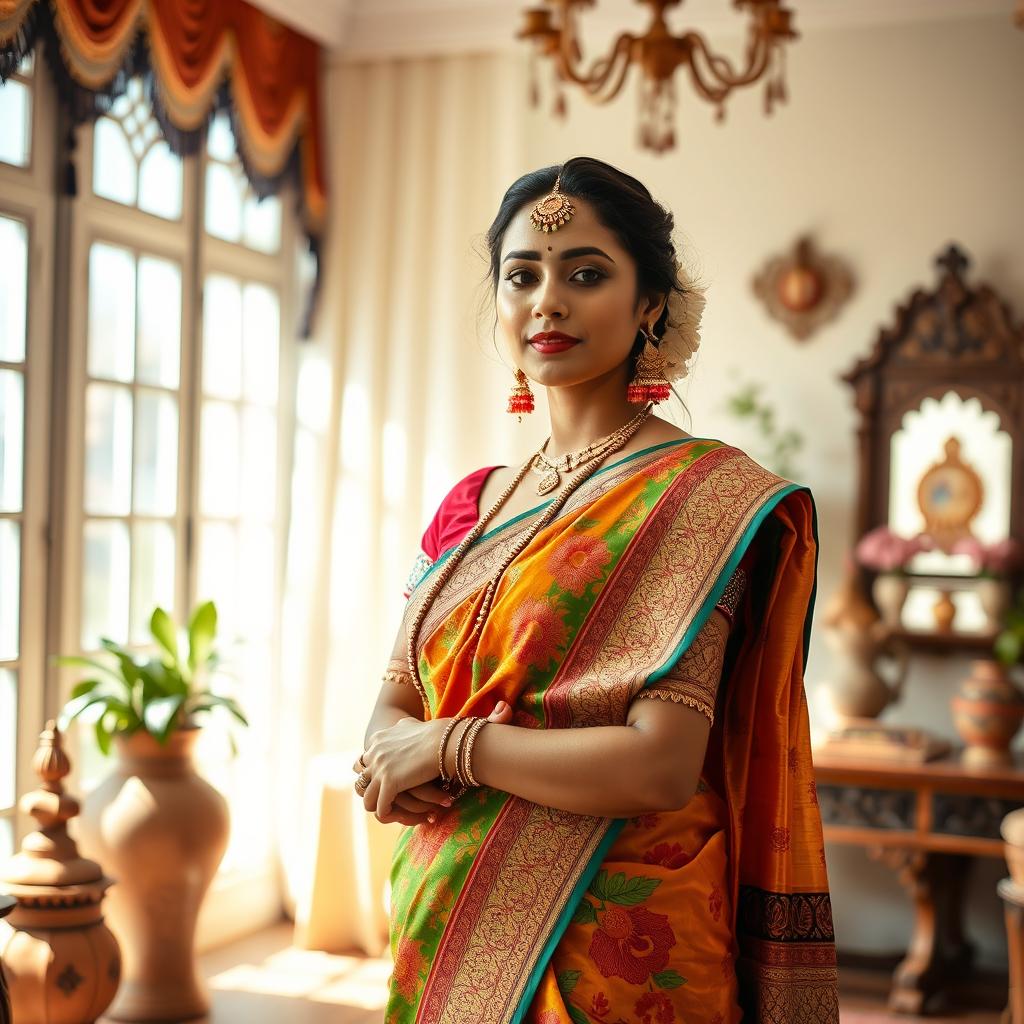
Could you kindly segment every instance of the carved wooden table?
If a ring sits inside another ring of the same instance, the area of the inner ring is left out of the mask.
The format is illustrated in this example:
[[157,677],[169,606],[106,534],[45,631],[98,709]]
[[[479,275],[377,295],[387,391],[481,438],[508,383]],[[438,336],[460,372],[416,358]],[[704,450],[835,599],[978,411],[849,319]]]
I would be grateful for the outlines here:
[[949,755],[923,764],[901,764],[889,761],[830,756],[820,751],[813,754],[819,804],[826,841],[866,847],[869,856],[897,868],[914,901],[915,921],[908,953],[895,970],[889,1001],[891,1011],[913,1014],[924,1013],[927,1000],[970,966],[974,949],[963,932],[963,895],[971,858],[980,856],[1004,858],[999,823],[1008,812],[1024,805],[1024,767],[1020,763],[995,769],[961,765],[957,749]]

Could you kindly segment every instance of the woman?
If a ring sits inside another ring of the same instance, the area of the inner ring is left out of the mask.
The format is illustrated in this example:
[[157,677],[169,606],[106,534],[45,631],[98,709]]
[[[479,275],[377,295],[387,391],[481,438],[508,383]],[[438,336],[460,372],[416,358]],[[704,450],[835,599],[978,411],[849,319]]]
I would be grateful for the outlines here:
[[803,678],[816,575],[816,519],[809,490],[778,477],[723,441],[693,437],[652,413],[695,350],[703,296],[681,272],[672,240],[673,219],[638,180],[598,160],[577,158],[521,177],[507,192],[488,235],[498,325],[516,370],[509,412],[530,412],[533,384],[546,387],[552,428],[544,447],[518,466],[483,467],[459,482],[439,506],[410,581],[407,608],[355,772],[367,812],[408,825],[397,842],[392,869],[392,973],[387,1022],[641,1022],[837,1022],[834,942],[820,820],[815,799]]

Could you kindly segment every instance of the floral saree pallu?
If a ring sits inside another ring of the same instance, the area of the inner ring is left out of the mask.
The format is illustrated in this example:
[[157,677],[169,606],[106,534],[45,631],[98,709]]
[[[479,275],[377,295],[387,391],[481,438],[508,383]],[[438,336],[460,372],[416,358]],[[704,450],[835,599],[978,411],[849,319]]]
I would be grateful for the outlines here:
[[[730,647],[697,794],[682,810],[624,819],[598,818],[546,807],[487,787],[468,792],[434,823],[404,829],[395,848],[392,872],[392,974],[386,1020],[391,1024],[506,1024],[733,1022],[740,1020],[824,1024],[838,1021],[834,941],[821,830],[814,789],[803,678],[815,584],[817,551],[815,510],[808,490],[770,473],[739,450],[716,440],[689,438],[654,447],[599,469],[505,571],[476,647],[468,642],[486,582],[539,508],[491,530],[474,543],[425,616],[417,655],[428,717],[489,713],[501,698],[514,707],[516,727],[553,729],[625,724],[632,699],[676,666],[709,616],[734,570],[749,549],[757,560]],[[421,580],[411,594],[390,666],[403,668],[406,631],[427,589]],[[425,573],[428,580],[452,551],[449,547]]]

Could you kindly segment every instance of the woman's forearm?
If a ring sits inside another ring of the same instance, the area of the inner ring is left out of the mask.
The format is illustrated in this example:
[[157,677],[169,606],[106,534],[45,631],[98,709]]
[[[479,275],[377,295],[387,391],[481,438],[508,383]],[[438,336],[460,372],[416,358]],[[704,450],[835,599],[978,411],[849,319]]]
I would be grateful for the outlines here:
[[[472,752],[472,772],[479,783],[514,794],[536,803],[576,813],[614,817],[626,817],[684,806],[693,794],[699,765],[691,768],[687,756],[669,750],[642,729],[632,725],[540,730],[490,723],[477,735]],[[464,727],[458,727],[447,750],[447,765],[453,772],[457,738]]]

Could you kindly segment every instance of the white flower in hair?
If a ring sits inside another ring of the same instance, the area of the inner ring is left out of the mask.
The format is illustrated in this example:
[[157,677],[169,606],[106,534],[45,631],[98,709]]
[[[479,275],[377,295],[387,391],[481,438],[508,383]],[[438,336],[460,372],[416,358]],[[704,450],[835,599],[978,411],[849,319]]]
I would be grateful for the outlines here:
[[669,297],[666,327],[657,347],[665,358],[665,378],[670,381],[680,380],[687,375],[689,368],[687,364],[700,345],[700,323],[706,300],[704,289],[697,286],[694,280],[677,261],[676,268],[678,281],[683,293],[673,290]]

